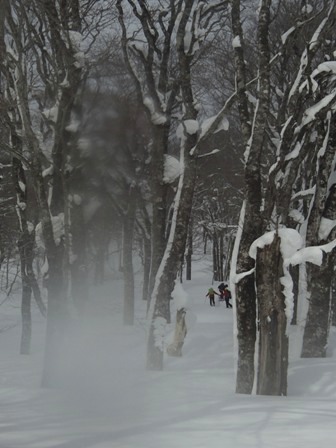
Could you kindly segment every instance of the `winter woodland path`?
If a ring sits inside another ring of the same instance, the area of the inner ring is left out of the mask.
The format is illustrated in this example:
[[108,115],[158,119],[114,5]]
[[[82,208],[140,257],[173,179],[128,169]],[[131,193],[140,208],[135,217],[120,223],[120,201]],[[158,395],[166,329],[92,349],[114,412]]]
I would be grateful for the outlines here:
[[[34,312],[33,354],[27,358],[17,355],[20,333],[19,324],[0,334],[0,448],[246,448],[275,448],[280,447],[315,448],[325,441],[324,448],[332,448],[335,437],[336,398],[335,357],[313,362],[307,360],[292,364],[290,374],[290,398],[235,396],[234,391],[233,333],[233,311],[225,308],[225,303],[212,308],[204,298],[212,279],[208,264],[200,263],[193,280],[182,285],[189,294],[188,331],[182,358],[166,358],[164,372],[145,372],[145,327],[144,314],[145,304],[137,299],[136,322],[132,329],[121,326],[121,283],[116,281],[95,290],[95,305],[90,308],[90,318],[81,325],[81,336],[68,341],[69,353],[65,360],[67,367],[67,387],[65,391],[41,390],[39,386],[43,347],[44,323],[38,314]],[[11,301],[1,308],[1,322],[19,323],[20,318],[18,305]],[[74,346],[76,355],[71,354]]]

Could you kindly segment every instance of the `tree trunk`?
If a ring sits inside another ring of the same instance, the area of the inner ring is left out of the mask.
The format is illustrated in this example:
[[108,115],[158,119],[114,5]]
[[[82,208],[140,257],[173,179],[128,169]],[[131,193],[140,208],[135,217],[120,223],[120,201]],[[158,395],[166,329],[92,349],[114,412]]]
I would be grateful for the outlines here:
[[193,243],[192,224],[192,219],[189,224],[188,233],[187,245],[186,258],[186,280],[191,280],[192,272],[192,263]]
[[133,259],[133,237],[135,221],[136,203],[132,198],[132,194],[133,188],[130,192],[127,211],[124,217],[123,236],[123,265],[124,287],[124,298],[123,319],[124,325],[133,325],[134,321],[134,282]]
[[[251,243],[262,234],[263,226],[261,215],[262,194],[261,173],[261,155],[264,148],[266,136],[266,128],[269,112],[270,84],[270,54],[268,38],[270,21],[270,0],[260,0],[259,19],[257,36],[258,44],[258,54],[259,58],[258,65],[259,70],[258,101],[253,121],[253,128],[250,135],[250,126],[246,126],[245,118],[248,113],[247,99],[245,93],[246,86],[245,75],[245,63],[241,47],[235,48],[236,56],[237,84],[239,88],[239,105],[240,117],[246,148],[245,180],[246,188],[246,199],[244,205],[241,222],[243,227],[239,244],[239,250],[236,269],[237,274],[249,271],[254,267],[254,262],[249,256],[249,250]],[[252,393],[254,378],[254,357],[256,334],[256,301],[254,283],[254,275],[250,274],[244,277],[238,284],[236,288],[238,352],[238,359],[236,389],[236,393]],[[237,33],[242,43],[242,29],[240,19],[240,0],[233,1],[232,19]]]
[[296,325],[297,323],[298,302],[299,286],[300,270],[299,266],[291,266],[290,269],[290,274],[292,278],[293,284],[293,305],[294,305],[293,309],[293,313],[291,323],[291,325]]
[[70,259],[71,281],[71,295],[75,307],[79,313],[83,313],[89,298],[89,292],[88,275],[86,246],[87,242],[86,228],[83,215],[82,205],[72,202],[70,211],[71,217],[71,241],[70,248],[71,246],[70,256],[74,259]]
[[31,310],[31,299],[32,291],[28,279],[24,273],[22,273],[22,299],[21,306],[22,324],[22,328],[20,350],[20,354],[26,355],[30,354],[31,344],[32,327]]
[[[20,350],[20,354],[29,354],[31,346],[32,323],[31,314],[31,296],[33,292],[38,307],[42,315],[46,316],[46,307],[42,300],[39,286],[36,279],[33,268],[35,237],[35,232],[31,231],[29,234],[27,215],[27,208],[28,202],[27,187],[26,176],[21,161],[17,158],[13,156],[12,163],[12,175],[15,186],[17,200],[17,204],[16,208],[18,216],[20,234],[18,242],[18,246],[20,257],[20,262],[22,282],[22,301],[21,305],[22,325],[22,330]],[[22,150],[22,143],[21,138],[17,135],[15,130],[12,127],[12,145],[20,154]],[[25,203],[24,207],[20,206]]]
[[184,171],[180,176],[179,183],[176,194],[174,204],[174,211],[170,233],[165,252],[159,268],[154,289],[152,294],[151,305],[149,312],[150,325],[147,348],[147,369],[152,370],[162,370],[163,363],[164,332],[167,321],[167,315],[170,315],[170,302],[174,284],[186,246],[188,227],[191,214],[191,210],[196,176],[196,159],[188,154],[195,145],[196,141],[196,135],[187,135],[183,143],[181,143],[181,158],[184,162]]
[[229,236],[229,237],[227,254],[225,260],[225,264],[223,274],[223,279],[225,280],[229,279],[230,275],[230,268],[232,256],[234,245],[234,239],[232,235]]
[[220,280],[219,269],[220,269],[219,254],[219,249],[218,236],[216,231],[214,231],[212,241],[212,245],[213,265],[213,277],[214,281],[216,281]]
[[63,256],[63,248],[56,247],[55,251],[52,252],[48,251],[48,261],[49,267],[47,284],[48,294],[48,301],[47,324],[44,363],[42,375],[42,387],[60,387],[64,385],[65,375],[65,368],[63,356],[63,351],[67,340],[68,324],[69,315],[66,300],[66,294],[64,290],[62,266]]
[[333,272],[332,283],[332,302],[331,306],[332,312],[332,320],[331,324],[332,326],[336,326],[336,285],[335,272],[336,274],[335,268]]
[[219,254],[219,259],[220,263],[219,270],[219,281],[223,281],[224,279],[223,274],[224,276],[224,237],[222,232],[220,233]]
[[150,273],[151,253],[151,242],[145,235],[143,238],[144,263],[143,268],[144,269],[143,276],[143,278],[142,299],[146,301],[149,301],[148,297],[149,295],[149,277]]
[[287,395],[288,346],[288,338],[286,334],[287,321],[285,311],[285,298],[282,292],[282,286],[279,279],[283,276],[283,261],[280,249],[281,239],[276,235],[272,243],[257,251],[256,268],[256,282],[258,306],[259,338],[258,374],[257,389],[257,394],[262,395]]
[[[167,134],[170,129],[166,126],[154,126],[153,129],[152,159],[152,171],[153,175],[152,180],[152,191],[154,192],[152,198],[153,209],[151,232],[151,242],[152,246],[151,263],[149,285],[149,296],[150,298],[154,287],[156,275],[160,265],[165,248],[166,240],[166,232],[167,186],[162,183],[164,162],[164,155],[167,150]],[[169,306],[167,309],[168,314],[165,316],[168,320],[170,317]],[[150,304],[150,299],[148,302],[148,308]]]
[[312,358],[325,357],[328,343],[328,339],[330,324],[331,302],[331,282],[333,274],[335,257],[332,254],[324,255],[324,260],[322,266],[310,266],[309,272],[309,276],[311,280],[311,293],[308,312],[304,332],[301,357],[306,358]]

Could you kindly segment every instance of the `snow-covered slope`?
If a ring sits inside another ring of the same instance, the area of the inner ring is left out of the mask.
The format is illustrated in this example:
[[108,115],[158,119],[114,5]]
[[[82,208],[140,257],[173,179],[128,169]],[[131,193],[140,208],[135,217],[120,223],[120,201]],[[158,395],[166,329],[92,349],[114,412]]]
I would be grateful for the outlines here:
[[[20,333],[20,311],[18,298],[6,301],[0,308],[0,394],[0,448],[239,448],[332,447],[336,437],[336,360],[334,356],[321,360],[295,360],[290,363],[289,397],[263,397],[234,395],[233,330],[233,310],[226,309],[224,303],[211,308],[204,296],[211,285],[212,276],[209,261],[202,259],[195,262],[192,281],[183,283],[183,287],[188,295],[188,332],[182,358],[166,358],[164,372],[145,372],[145,342],[146,338],[145,305],[138,296],[136,306],[136,322],[134,327],[122,327],[121,322],[122,305],[121,296],[122,286],[120,280],[112,280],[91,291],[92,300],[86,320],[77,323],[65,359],[68,374],[64,390],[44,390],[39,387],[43,356],[44,320],[34,308],[32,356],[18,356]],[[166,342],[172,338],[172,325]]]

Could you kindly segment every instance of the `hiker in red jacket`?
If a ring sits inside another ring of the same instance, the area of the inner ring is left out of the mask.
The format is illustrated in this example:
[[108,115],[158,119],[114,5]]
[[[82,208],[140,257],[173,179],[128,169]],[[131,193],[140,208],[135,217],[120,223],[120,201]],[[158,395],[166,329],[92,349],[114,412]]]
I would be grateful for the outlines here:
[[232,308],[232,304],[230,303],[230,299],[232,298],[230,290],[228,289],[228,285],[225,285],[224,290],[223,288],[223,293],[224,299],[226,303],[226,308]]

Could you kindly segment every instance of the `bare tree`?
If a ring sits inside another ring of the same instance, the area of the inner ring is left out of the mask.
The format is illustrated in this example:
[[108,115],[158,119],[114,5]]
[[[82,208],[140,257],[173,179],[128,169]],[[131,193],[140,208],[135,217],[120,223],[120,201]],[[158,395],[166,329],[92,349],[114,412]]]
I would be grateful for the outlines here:
[[[170,320],[170,296],[174,286],[174,282],[184,254],[196,176],[196,161],[201,132],[197,121],[198,113],[192,81],[192,69],[197,53],[205,38],[217,24],[214,17],[226,8],[226,2],[195,2],[187,0],[170,0],[166,2],[167,8],[160,12],[154,7],[149,9],[144,2],[118,0],[117,5],[123,36],[124,55],[136,86],[140,100],[144,105],[152,124],[151,168],[152,176],[151,192],[152,196],[152,252],[150,290],[152,291],[149,312],[149,331],[147,361],[147,368],[159,370],[163,368],[163,343],[165,323]],[[180,163],[182,168],[176,193],[169,214],[167,199],[168,187],[164,180],[165,156],[171,151],[170,134],[178,125],[178,136],[180,140]],[[128,36],[125,15],[128,10],[139,22],[139,30],[133,35]],[[172,120],[175,115],[179,118],[177,124]],[[212,127],[218,127],[222,117]]]
[[[287,391],[288,346],[287,325],[291,318],[291,304],[293,293],[292,281],[288,267],[292,263],[282,241],[296,235],[291,246],[294,252],[301,248],[297,244],[300,237],[295,229],[300,230],[300,224],[296,219],[303,205],[305,194],[299,191],[320,181],[318,177],[309,178],[310,174],[316,172],[317,155],[323,141],[328,153],[334,154],[334,144],[327,131],[328,114],[332,114],[333,96],[329,89],[321,91],[324,82],[319,83],[317,73],[321,72],[321,46],[326,36],[330,37],[334,19],[335,7],[334,2],[316,5],[316,10],[297,4],[300,20],[283,33],[278,44],[271,47],[276,53],[270,58],[270,38],[279,31],[271,27],[272,2],[266,1],[260,3],[258,27],[258,51],[259,63],[257,97],[250,138],[246,142],[247,146],[246,171],[247,198],[243,208],[241,238],[237,240],[238,257],[237,270],[238,275],[232,279],[237,282],[237,307],[239,354],[237,384],[237,392],[251,393],[254,382],[254,352],[257,330],[255,323],[257,316],[259,334],[258,357],[257,394],[285,395]],[[247,87],[244,69],[242,30],[239,18],[241,2],[234,2],[232,10],[236,44],[237,83],[243,94]],[[246,121],[247,102],[244,94],[240,99],[246,106],[240,112],[242,124]],[[297,38],[305,24],[304,35],[307,45]],[[254,243],[255,253],[250,249],[253,239],[258,240]],[[302,222],[309,216],[309,205]],[[303,202],[295,203],[300,197]]]

